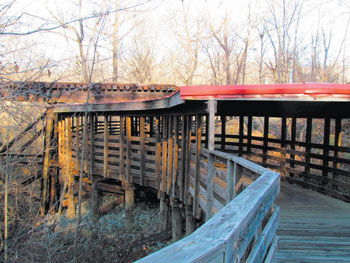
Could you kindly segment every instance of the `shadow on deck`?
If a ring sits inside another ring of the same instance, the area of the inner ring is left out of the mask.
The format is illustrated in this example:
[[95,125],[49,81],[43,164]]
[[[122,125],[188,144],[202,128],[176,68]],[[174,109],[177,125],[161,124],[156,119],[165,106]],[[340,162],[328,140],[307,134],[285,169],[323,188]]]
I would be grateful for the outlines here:
[[350,204],[345,202],[307,189],[300,186],[281,182],[281,191],[276,201],[276,205],[280,206],[280,224],[277,233],[280,237],[279,244],[279,249],[275,258],[277,262],[350,262]]

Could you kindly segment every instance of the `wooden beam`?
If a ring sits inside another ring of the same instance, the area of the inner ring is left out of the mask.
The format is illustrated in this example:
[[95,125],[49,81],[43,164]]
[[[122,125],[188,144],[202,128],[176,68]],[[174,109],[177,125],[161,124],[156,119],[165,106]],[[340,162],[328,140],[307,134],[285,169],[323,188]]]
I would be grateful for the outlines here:
[[122,183],[122,186],[124,189],[126,180],[125,165],[125,135],[124,137],[125,131],[125,118],[124,116],[120,116],[120,137],[119,156],[119,162],[120,160],[119,169],[119,177]]
[[49,172],[50,168],[49,165],[50,161],[51,145],[51,141],[53,130],[53,119],[54,117],[52,112],[51,111],[47,114],[46,119],[46,123],[44,141],[44,163],[43,167],[42,186],[42,192],[41,209],[41,214],[44,215],[47,211],[47,207],[49,200]]
[[213,209],[214,189],[214,172],[215,174],[214,167],[214,155],[210,153],[209,152],[208,161],[208,168],[207,187],[207,193],[206,200],[207,198],[206,209],[206,219],[204,220],[208,221],[211,218],[213,214]]
[[241,115],[239,117],[239,156],[242,156],[243,154],[243,144],[244,128],[244,117],[245,116]]
[[139,126],[140,132],[140,170],[140,185],[144,185],[145,183],[145,159],[146,155],[145,140],[146,140],[145,135],[145,128],[146,130],[145,123],[145,117],[140,117],[140,122]]
[[[295,151],[296,134],[296,117],[293,116],[292,118],[291,135],[291,150],[294,151]],[[290,157],[291,155],[292,162],[290,163],[290,167],[293,168],[295,167],[294,161],[295,159],[295,154],[291,154]],[[294,177],[294,174],[292,173],[289,174],[291,175],[289,176]]]
[[236,181],[237,175],[237,163],[234,162],[230,160],[227,160],[227,168],[226,187],[226,204],[227,204],[235,197],[236,193]]
[[330,118],[325,118],[324,127],[324,134],[323,147],[324,145],[323,154],[324,157],[323,162],[323,172],[322,170],[323,177],[327,178],[328,176],[328,166],[329,164],[327,158],[329,155],[330,134]]
[[187,135],[186,154],[185,161],[186,159],[185,174],[185,185],[184,198],[185,204],[189,206],[190,204],[192,207],[191,201],[191,197],[189,191],[190,182],[190,178],[191,152],[192,129],[192,116],[190,115],[188,116],[186,116],[186,123],[187,121],[186,129],[187,129],[186,133]]
[[89,131],[89,179],[92,180],[94,165],[94,121],[95,117],[91,114],[90,113]]
[[179,197],[180,201],[184,201],[185,183],[186,173],[185,175],[186,157],[186,141],[187,143],[186,138],[187,138],[186,133],[187,126],[186,125],[186,116],[182,115],[184,116],[181,116],[181,149],[180,162],[179,181]]
[[221,126],[222,124],[221,129],[221,149],[225,149],[226,143],[226,117],[227,116],[223,115],[221,117]]
[[168,162],[167,171],[167,194],[170,195],[171,193],[173,170],[173,146],[174,141],[173,134],[173,124],[172,119],[174,118],[173,116],[169,116],[168,119],[168,143],[168,153],[167,164]]
[[174,115],[173,120],[173,127],[174,131],[173,138],[174,136],[173,142],[174,140],[173,155],[173,169],[172,173],[173,177],[172,182],[172,187],[171,196],[175,198],[179,198],[178,188],[179,190],[179,156],[179,117]]
[[74,197],[74,191],[73,187],[74,183],[74,176],[72,172],[72,166],[71,168],[72,162],[72,119],[68,116],[65,120],[65,130],[66,136],[65,134],[66,140],[65,139],[66,145],[66,155],[67,169],[66,174],[67,172],[68,192],[68,218],[73,218],[75,214]]
[[[268,146],[269,129],[269,116],[264,116],[264,139],[263,150],[263,154],[266,155]],[[265,156],[263,159],[263,163],[266,163],[267,160]]]
[[156,157],[155,161],[156,163],[156,167],[155,171],[156,175],[157,185],[158,194],[158,198],[160,197],[161,183],[161,153],[162,145],[161,147],[160,128],[160,117],[156,117],[155,120],[155,128],[156,146],[156,151],[155,153]]
[[125,152],[126,160],[126,182],[130,183],[128,184],[132,183],[131,172],[131,124],[131,118],[132,117],[128,116],[126,118],[126,154]]
[[76,158],[75,167],[77,171],[80,171],[80,163],[81,159],[80,154],[81,149],[80,148],[80,117],[79,115],[75,117],[76,121],[75,138],[76,149],[75,147],[76,153]]
[[305,163],[306,161],[305,171],[306,173],[310,173],[310,167],[307,165],[310,163],[310,159],[311,147],[310,145],[312,141],[312,120],[313,120],[310,116],[308,119],[307,117],[306,132],[306,150]]
[[200,168],[201,156],[200,158],[201,145],[202,119],[202,115],[197,115],[196,118],[196,146],[195,161],[196,159],[195,168],[195,189],[193,211],[195,217],[198,218],[200,217],[199,197],[200,189]]
[[166,189],[167,183],[167,148],[168,150],[167,143],[167,117],[165,116],[163,116],[163,123],[162,121],[163,127],[163,136],[162,141],[163,145],[162,156],[162,171],[161,190],[161,195],[162,195],[166,192],[167,188]]
[[252,115],[248,116],[248,129],[247,133],[248,131],[247,138],[247,150],[248,154],[251,153],[251,144],[252,128],[252,116],[250,116]]
[[207,138],[208,136],[208,149],[210,150],[214,150],[215,148],[215,115],[217,111],[217,101],[215,100],[209,100],[208,103],[208,113],[209,120],[207,120],[208,133]]
[[108,165],[109,161],[109,134],[108,121],[108,117],[106,114],[104,117],[104,164],[103,171],[104,177],[108,178],[109,176],[109,169]]

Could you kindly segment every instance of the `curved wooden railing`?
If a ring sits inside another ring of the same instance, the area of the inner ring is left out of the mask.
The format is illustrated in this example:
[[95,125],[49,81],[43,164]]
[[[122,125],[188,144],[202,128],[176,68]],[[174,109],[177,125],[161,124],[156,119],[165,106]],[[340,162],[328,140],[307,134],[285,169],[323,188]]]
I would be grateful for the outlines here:
[[[188,262],[272,262],[277,249],[278,239],[276,232],[279,220],[279,208],[273,204],[279,190],[279,174],[273,172],[242,158],[218,151],[210,151],[208,162],[209,169],[206,188],[206,198],[201,190],[203,201],[200,206],[205,206],[208,221],[189,236],[165,248],[142,259],[137,262]],[[223,169],[226,173],[226,200],[233,199],[217,213],[218,208],[215,204],[219,198],[214,189],[221,187],[219,182]],[[226,159],[226,170],[221,166]],[[236,196],[236,192],[242,192]],[[212,211],[214,216],[210,218]],[[251,182],[247,188],[244,187]],[[192,195],[195,193],[190,191]]]

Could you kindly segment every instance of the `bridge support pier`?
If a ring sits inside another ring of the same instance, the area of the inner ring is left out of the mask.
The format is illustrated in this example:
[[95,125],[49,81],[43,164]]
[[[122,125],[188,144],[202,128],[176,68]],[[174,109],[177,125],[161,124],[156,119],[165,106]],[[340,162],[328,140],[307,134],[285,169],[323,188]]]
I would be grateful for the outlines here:
[[125,213],[127,221],[128,226],[127,227],[128,229],[132,229],[134,222],[133,212],[134,200],[134,189],[133,185],[128,182],[126,182],[125,185]]
[[168,214],[169,212],[169,201],[165,199],[164,193],[161,193],[162,195],[160,199],[160,231],[164,231],[168,228],[169,224]]
[[182,227],[183,229],[182,221],[181,210],[177,201],[173,201],[172,204],[172,241],[175,242],[181,239],[182,237]]
[[193,215],[193,207],[189,205],[187,205],[185,206],[186,222],[186,236],[191,234],[195,231],[196,227],[196,220]]

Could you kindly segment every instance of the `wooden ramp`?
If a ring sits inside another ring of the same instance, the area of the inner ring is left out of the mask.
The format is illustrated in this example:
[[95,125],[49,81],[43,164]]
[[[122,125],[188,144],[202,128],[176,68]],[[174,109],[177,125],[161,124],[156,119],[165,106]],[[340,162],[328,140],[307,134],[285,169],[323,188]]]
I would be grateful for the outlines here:
[[276,258],[276,262],[303,262],[307,263],[312,262],[350,262],[350,204],[296,185],[289,184],[285,182],[281,182],[281,191],[275,203],[280,207],[280,224],[277,233],[280,237],[279,248]]

